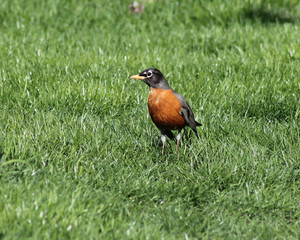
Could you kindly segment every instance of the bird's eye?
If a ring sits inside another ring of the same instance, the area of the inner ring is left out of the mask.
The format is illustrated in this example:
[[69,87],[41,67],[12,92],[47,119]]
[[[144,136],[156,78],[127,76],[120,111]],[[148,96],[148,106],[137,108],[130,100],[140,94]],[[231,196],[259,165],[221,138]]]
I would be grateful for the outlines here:
[[152,72],[150,70],[148,73],[147,71],[147,76],[148,78],[152,76]]

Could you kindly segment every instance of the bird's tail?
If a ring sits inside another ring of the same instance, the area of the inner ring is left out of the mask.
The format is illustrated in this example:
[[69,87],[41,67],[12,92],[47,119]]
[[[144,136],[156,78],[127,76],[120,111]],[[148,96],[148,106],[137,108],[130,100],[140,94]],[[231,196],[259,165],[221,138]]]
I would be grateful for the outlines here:
[[196,121],[194,122],[196,122],[196,126],[202,126],[202,124]]

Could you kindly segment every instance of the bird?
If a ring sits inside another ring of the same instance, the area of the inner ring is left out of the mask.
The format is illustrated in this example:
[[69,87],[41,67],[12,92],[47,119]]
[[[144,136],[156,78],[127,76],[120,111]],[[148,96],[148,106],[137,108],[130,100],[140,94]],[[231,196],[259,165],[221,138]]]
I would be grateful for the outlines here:
[[148,68],[136,75],[131,76],[130,78],[133,79],[141,80],[145,83],[150,87],[150,92],[148,100],[148,109],[152,120],[161,133],[162,149],[162,155],[164,154],[165,148],[166,136],[173,140],[176,139],[175,138],[172,132],[174,130],[179,130],[176,138],[177,142],[176,149],[176,156],[178,153],[179,142],[181,137],[181,130],[187,126],[191,128],[194,132],[197,138],[199,138],[198,133],[196,127],[203,125],[195,120],[194,115],[190,106],[185,98],[181,95],[173,90],[169,85],[163,74],[159,70],[155,68]]

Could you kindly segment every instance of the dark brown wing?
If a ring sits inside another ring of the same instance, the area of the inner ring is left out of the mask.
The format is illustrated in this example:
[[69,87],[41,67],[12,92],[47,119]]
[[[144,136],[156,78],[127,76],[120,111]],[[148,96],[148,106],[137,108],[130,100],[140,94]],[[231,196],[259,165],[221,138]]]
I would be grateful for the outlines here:
[[180,102],[182,106],[180,114],[182,115],[184,119],[187,124],[195,133],[198,138],[198,135],[196,127],[198,126],[202,126],[203,125],[199,123],[195,120],[194,115],[191,108],[186,100],[183,96],[178,93],[174,91],[173,91],[175,95]]

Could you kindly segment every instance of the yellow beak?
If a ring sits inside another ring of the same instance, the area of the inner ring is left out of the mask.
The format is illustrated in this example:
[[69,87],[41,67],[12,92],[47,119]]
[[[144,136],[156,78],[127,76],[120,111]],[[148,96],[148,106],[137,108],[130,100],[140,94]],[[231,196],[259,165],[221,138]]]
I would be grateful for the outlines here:
[[145,77],[138,75],[134,75],[129,78],[134,79],[142,80],[146,78],[147,77]]

